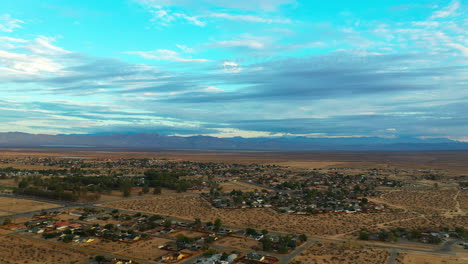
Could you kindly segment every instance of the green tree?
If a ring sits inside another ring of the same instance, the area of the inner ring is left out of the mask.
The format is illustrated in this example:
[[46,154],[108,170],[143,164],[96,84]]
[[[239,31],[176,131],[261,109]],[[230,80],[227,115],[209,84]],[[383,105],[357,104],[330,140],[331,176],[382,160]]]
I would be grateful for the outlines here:
[[100,264],[107,259],[103,256],[99,255],[95,257],[94,260]]
[[301,234],[300,236],[299,234],[299,240],[303,242],[305,242],[309,239],[308,238],[305,234]]
[[262,246],[262,250],[265,251],[271,251],[272,249],[272,243],[271,239],[267,236],[264,236],[261,240]]
[[12,223],[12,219],[10,218],[5,218],[3,222],[3,225],[8,225]]
[[161,187],[157,186],[155,188],[154,186],[153,193],[155,195],[161,194],[161,191],[162,193]]
[[222,223],[220,219],[219,218],[215,220],[214,225],[214,229],[212,230],[216,231],[219,231],[222,225]]
[[200,218],[196,218],[194,222],[193,227],[196,229],[200,229],[202,226],[202,222]]
[[255,229],[251,228],[247,228],[245,232],[246,234],[246,235],[250,236],[254,236],[258,233],[257,232]]
[[366,232],[360,232],[359,235],[359,239],[362,240],[368,240],[369,238],[369,234]]

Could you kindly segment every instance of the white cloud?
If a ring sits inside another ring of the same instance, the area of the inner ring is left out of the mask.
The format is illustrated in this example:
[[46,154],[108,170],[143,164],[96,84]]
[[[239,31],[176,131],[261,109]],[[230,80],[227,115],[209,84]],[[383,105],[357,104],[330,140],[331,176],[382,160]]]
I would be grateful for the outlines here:
[[468,47],[461,44],[455,43],[448,43],[447,46],[451,47],[460,51],[463,55],[468,57]]
[[157,49],[159,50],[149,51],[138,51],[126,52],[129,54],[135,54],[147,59],[164,60],[170,61],[185,62],[206,62],[210,61],[206,59],[201,59],[185,58],[181,57],[179,53],[175,51],[163,49]]
[[184,52],[187,53],[193,53],[194,51],[195,50],[184,45],[176,44],[176,46]]
[[229,20],[238,21],[250,22],[263,23],[270,23],[268,24],[277,23],[291,23],[291,20],[287,19],[275,19],[263,18],[258,16],[248,15],[233,15],[226,13],[210,13],[212,14],[205,16],[208,17],[221,18]]
[[416,26],[435,27],[438,27],[439,26],[439,22],[433,21],[416,21],[418,22],[413,22],[413,25]]
[[4,14],[6,15],[0,16],[0,31],[7,32],[13,32],[15,29],[23,27],[20,25],[26,22],[23,21],[18,19],[13,18],[8,14]]
[[208,86],[208,87],[201,90],[199,91],[211,93],[215,93],[224,92],[224,90],[220,88],[212,86]]
[[27,79],[32,77],[37,78],[45,77],[47,75],[59,75],[64,73],[64,64],[66,59],[62,56],[71,53],[60,47],[53,45],[52,43],[55,39],[43,36],[39,36],[38,38],[31,40],[7,37],[0,37],[0,46],[5,50],[0,50],[0,70],[3,74],[0,74],[0,80],[5,81],[19,79]]
[[200,0],[196,1],[192,0],[134,0],[141,4],[150,8],[159,8],[171,6],[174,7],[184,7],[188,8],[193,7],[209,6],[222,8],[233,9],[247,10],[258,11],[258,10],[270,12],[275,11],[282,6],[287,5],[295,4],[297,2],[294,0],[248,0],[250,1],[242,0],[235,1],[231,0]]
[[[297,3],[295,0],[257,0],[243,1],[221,0],[201,0],[197,1],[189,0],[134,0],[149,10],[153,15],[152,22],[157,22],[163,25],[167,25],[179,18],[187,21],[197,26],[204,27],[207,23],[201,18],[218,18],[236,21],[252,22],[259,23],[291,23],[291,19],[273,18],[264,18],[260,16],[250,15],[235,15],[228,12],[237,10],[261,12],[262,13],[275,11],[281,6]],[[220,10],[219,8],[227,12],[209,12],[214,9]],[[198,12],[196,15],[188,15],[194,10]]]
[[157,23],[165,26],[179,18],[187,21],[195,25],[200,26],[202,27],[206,25],[206,23],[202,21],[200,21],[198,17],[194,16],[190,16],[183,13],[172,13],[172,11],[168,10],[160,9],[156,9],[158,10],[150,10],[150,11],[153,15],[151,22]]
[[26,43],[29,41],[22,39],[14,38],[3,36],[1,36],[0,39],[0,48],[7,49],[14,49],[17,45],[19,43]]
[[175,13],[174,15],[181,18],[186,20],[195,25],[202,27],[203,27],[207,24],[204,22],[199,20],[199,18],[195,16],[189,16],[185,14],[181,13]]
[[234,47],[240,47],[252,49],[256,50],[260,50],[265,48],[265,44],[262,42],[257,40],[249,39],[243,39],[239,40],[236,40],[220,41],[214,44],[217,47],[227,48]]
[[171,22],[175,19],[174,16],[170,15],[168,12],[168,11],[160,9],[161,10],[153,10],[149,11],[153,14],[153,18],[151,20],[152,22],[156,22],[161,23],[165,25]]
[[444,8],[433,13],[431,17],[429,18],[432,19],[443,18],[451,16],[460,8],[460,2],[457,0],[455,0],[448,6]]
[[243,69],[240,65],[234,62],[229,61],[225,61],[222,66],[223,66],[223,71],[227,73],[238,73],[242,71]]
[[27,74],[35,74],[43,72],[57,72],[61,70],[62,66],[58,63],[52,60],[42,56],[33,54],[26,54],[14,53],[0,50],[0,64],[7,66],[4,70],[8,70],[10,73],[14,73],[18,74],[22,73]]
[[51,43],[55,41],[55,40],[56,39],[43,36],[40,36],[32,41],[31,41],[29,45],[27,45],[27,49],[34,53],[38,54],[51,55],[65,54],[70,53],[70,52],[60,47],[56,46]]

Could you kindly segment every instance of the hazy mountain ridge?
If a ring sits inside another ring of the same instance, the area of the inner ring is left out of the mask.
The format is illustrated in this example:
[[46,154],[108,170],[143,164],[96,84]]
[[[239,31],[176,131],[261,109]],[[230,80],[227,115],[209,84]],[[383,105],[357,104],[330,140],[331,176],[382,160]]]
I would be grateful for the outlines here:
[[153,149],[202,149],[225,150],[468,150],[468,143],[458,142],[443,138],[427,139],[411,138],[413,137],[389,138],[370,137],[364,138],[318,138],[296,137],[264,138],[220,138],[205,136],[194,136],[190,137],[170,136],[155,134],[121,134],[99,135],[58,135],[32,134],[12,132],[8,133],[0,133],[0,147],[30,147],[59,146],[73,146],[109,148],[130,148]]

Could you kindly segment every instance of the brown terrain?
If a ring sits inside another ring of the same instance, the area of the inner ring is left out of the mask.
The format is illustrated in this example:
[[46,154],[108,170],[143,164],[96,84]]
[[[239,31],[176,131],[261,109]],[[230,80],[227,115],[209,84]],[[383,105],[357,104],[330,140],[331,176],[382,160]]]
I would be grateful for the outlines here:
[[[392,263],[391,249],[380,247],[383,243],[360,243],[356,238],[357,232],[365,230],[370,232],[400,227],[410,230],[439,227],[463,227],[468,230],[468,190],[461,190],[456,183],[464,176],[468,176],[468,151],[436,152],[235,152],[195,151],[166,151],[144,152],[113,149],[98,150],[68,149],[2,149],[1,157],[10,159],[30,157],[79,157],[106,160],[133,158],[154,158],[173,161],[217,162],[247,164],[273,164],[296,169],[317,169],[340,168],[344,173],[355,174],[365,173],[368,168],[395,169],[433,169],[442,170],[443,178],[430,180],[417,178],[412,172],[395,174],[389,177],[415,184],[402,187],[380,187],[378,196],[369,197],[370,201],[386,205],[387,209],[377,212],[346,214],[289,215],[267,208],[235,209],[217,209],[198,194],[201,190],[193,190],[186,193],[177,193],[173,190],[163,189],[161,195],[147,195],[139,198],[141,187],[133,188],[131,194],[133,198],[123,199],[120,190],[101,195],[98,206],[162,215],[190,221],[199,218],[204,222],[213,221],[219,217],[225,225],[239,229],[252,228],[288,233],[305,234],[321,240],[307,245],[291,258],[288,263],[346,263],[367,264]],[[7,232],[0,235],[0,263],[84,263],[93,256],[91,249],[136,259],[158,260],[167,252],[158,248],[175,237],[176,233],[163,238],[155,238],[132,244],[97,239],[73,248],[18,236]],[[467,254],[461,249],[450,255],[437,253],[438,247],[419,243],[389,244],[414,249],[435,250],[434,254],[400,250],[394,263],[423,264],[468,263]],[[60,205],[23,199],[0,197],[0,216],[54,208]],[[262,245],[251,238],[227,237],[214,243],[218,246],[247,251]],[[223,179],[220,183],[223,193],[235,190],[249,191],[262,190],[259,186],[240,181]],[[0,163],[0,168],[13,167],[23,169],[55,169],[44,164],[27,165],[16,162]],[[0,179],[0,186],[8,188],[18,184],[11,179]],[[100,224],[114,223],[114,219],[95,221]],[[189,237],[198,237],[198,233],[183,231]],[[334,239],[332,243],[321,239]],[[24,219],[17,217],[14,222]],[[350,243],[341,241],[355,241]]]
[[346,243],[333,243],[326,242],[322,243],[317,243],[312,246],[293,259],[293,262],[316,264],[324,263],[337,264],[347,263],[348,264],[367,264],[386,263],[389,254],[388,250],[362,246],[357,246]]
[[219,218],[228,225],[267,229],[284,232],[290,232],[303,233],[311,235],[334,235],[347,233],[367,227],[379,224],[413,218],[417,215],[408,212],[398,211],[379,213],[358,214],[354,215],[346,214],[302,216],[294,215],[280,214],[272,210],[264,208],[252,209],[218,209],[214,208],[206,201],[200,197],[192,196],[161,196],[159,197],[113,202],[104,204],[105,206],[141,212],[165,215],[190,220],[199,218],[203,221],[212,221]]
[[27,263],[32,264],[41,264],[45,263],[56,264],[68,263],[72,264],[77,263],[82,263],[94,255],[88,254],[81,251],[71,249],[67,247],[53,245],[46,242],[36,241],[14,236],[0,236],[0,263],[11,264],[23,264]]
[[0,197],[0,213],[10,214],[13,213],[18,213],[47,209],[58,207],[58,205],[47,203],[39,202],[23,199],[10,198]]

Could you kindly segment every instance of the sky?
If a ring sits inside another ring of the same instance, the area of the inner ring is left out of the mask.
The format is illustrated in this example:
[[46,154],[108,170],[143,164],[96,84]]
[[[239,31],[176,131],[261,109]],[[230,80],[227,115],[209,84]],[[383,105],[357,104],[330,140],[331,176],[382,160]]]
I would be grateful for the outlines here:
[[410,1],[394,0],[362,1],[337,0],[325,1],[299,0],[71,0],[16,0],[0,2],[0,132],[21,132],[39,134],[76,134],[153,133],[184,136],[199,135],[222,137],[272,137],[295,136],[333,138],[375,137],[390,138],[402,137],[439,138],[468,141],[468,0],[426,0]]

